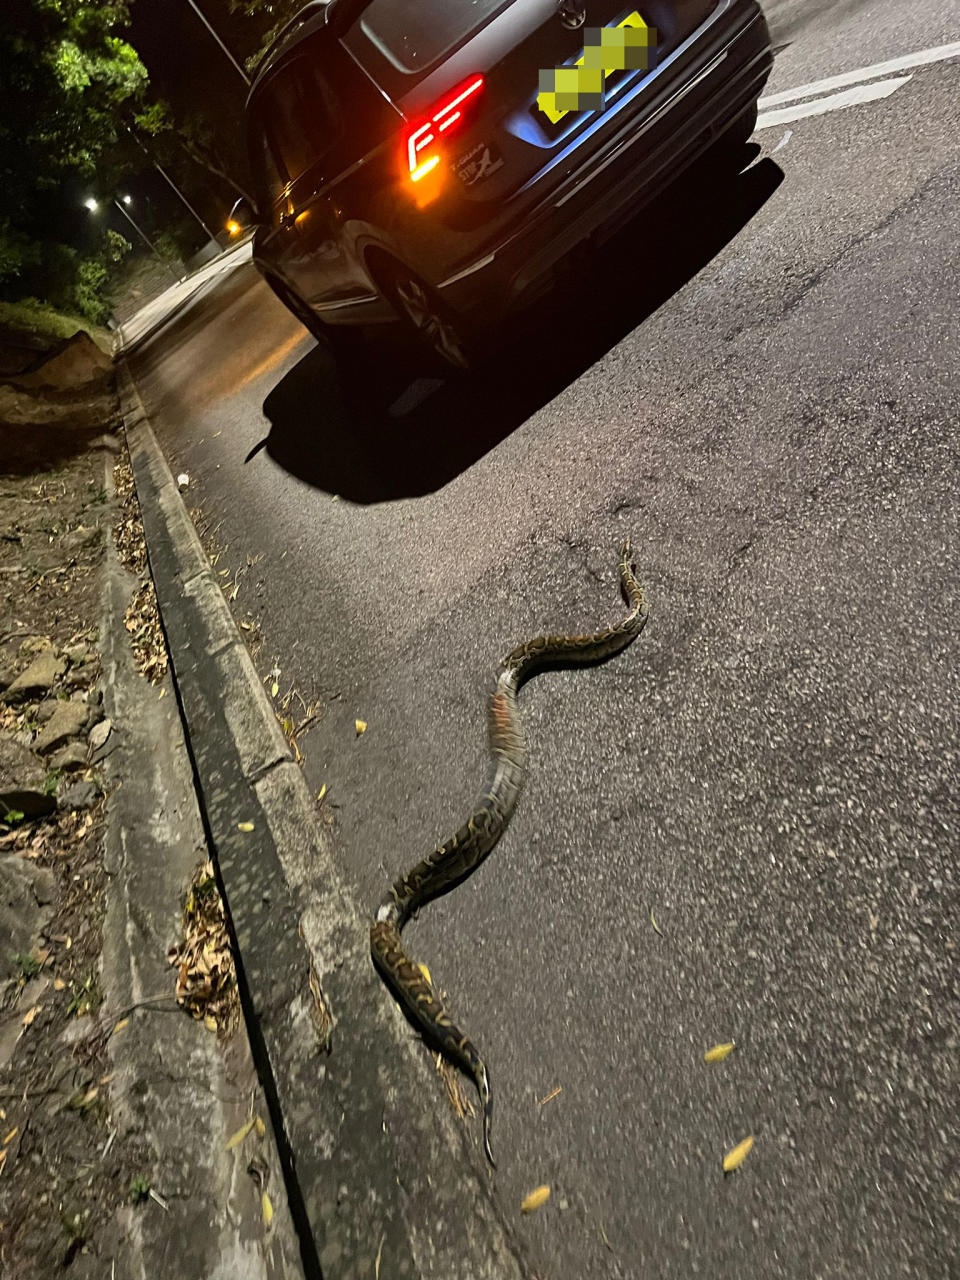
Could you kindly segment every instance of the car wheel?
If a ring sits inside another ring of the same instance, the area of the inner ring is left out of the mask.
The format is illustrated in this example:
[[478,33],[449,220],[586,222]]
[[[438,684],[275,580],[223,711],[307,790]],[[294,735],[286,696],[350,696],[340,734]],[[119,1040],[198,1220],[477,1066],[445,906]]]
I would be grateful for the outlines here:
[[399,264],[391,264],[381,275],[382,289],[408,329],[412,331],[421,344],[427,347],[446,369],[466,373],[474,366],[476,359],[475,341],[468,332],[463,322],[447,305],[433,288],[413,272]]

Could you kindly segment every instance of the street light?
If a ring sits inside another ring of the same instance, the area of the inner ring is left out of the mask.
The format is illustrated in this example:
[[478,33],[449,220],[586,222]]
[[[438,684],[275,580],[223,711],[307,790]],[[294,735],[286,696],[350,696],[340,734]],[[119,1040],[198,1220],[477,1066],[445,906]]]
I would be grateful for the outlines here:
[[[176,278],[168,262],[164,259],[155,246],[139,226],[124,206],[131,206],[132,198],[128,193],[121,197],[122,203],[115,196],[112,202],[119,212],[124,216],[147,246],[148,250],[160,261],[166,271],[172,278]],[[84,202],[84,206],[89,212],[94,213],[99,211],[99,205],[96,199],[89,197]]]

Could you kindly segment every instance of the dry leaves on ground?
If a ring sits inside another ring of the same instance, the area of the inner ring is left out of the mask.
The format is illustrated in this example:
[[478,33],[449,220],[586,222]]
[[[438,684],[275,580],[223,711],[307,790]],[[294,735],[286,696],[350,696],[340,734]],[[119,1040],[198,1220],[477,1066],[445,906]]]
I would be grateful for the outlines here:
[[733,1172],[741,1166],[752,1148],[754,1141],[753,1136],[749,1136],[725,1155],[723,1163],[723,1169],[725,1173]]
[[125,447],[114,466],[114,483],[120,510],[114,529],[114,537],[120,562],[140,579],[140,585],[125,613],[125,628],[130,635],[137,670],[155,685],[161,683],[167,670],[168,656],[160,621],[156,595],[147,565],[146,550],[141,515],[128,454]]
[[195,1019],[202,1020],[222,1036],[229,1035],[239,1022],[239,1002],[235,971],[227,933],[223,907],[215,880],[212,862],[208,861],[199,867],[192,880],[182,916],[183,940],[168,951],[169,963],[177,966],[176,999]]
[[546,1203],[550,1196],[550,1187],[546,1185],[541,1185],[529,1194],[523,1201],[521,1205],[521,1212],[524,1214],[529,1214],[539,1209]]
[[704,1053],[704,1061],[708,1063],[723,1061],[735,1048],[735,1042],[727,1042],[716,1045]]

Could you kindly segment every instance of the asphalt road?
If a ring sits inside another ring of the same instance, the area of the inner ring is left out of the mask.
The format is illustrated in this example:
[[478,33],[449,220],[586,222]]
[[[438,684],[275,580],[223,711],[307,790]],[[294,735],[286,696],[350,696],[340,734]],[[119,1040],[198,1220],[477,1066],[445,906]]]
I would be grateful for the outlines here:
[[[230,569],[262,556],[243,576],[235,608],[262,628],[261,666],[325,708],[304,744],[307,779],[336,801],[334,839],[346,880],[372,909],[390,878],[431,849],[468,811],[484,762],[483,706],[498,656],[541,630],[588,630],[617,617],[616,546],[630,532],[651,605],[648,627],[634,647],[602,668],[542,674],[520,696],[530,755],[529,781],[506,838],[471,881],[427,910],[406,935],[485,1054],[496,1090],[496,1193],[542,1277],[956,1277],[960,1211],[960,1005],[958,1001],[958,567],[960,58],[919,67],[888,97],[759,131],[741,176],[694,176],[514,330],[494,370],[468,384],[404,383],[405,358],[370,353],[370,376],[397,380],[390,414],[373,416],[344,401],[325,358],[245,266],[206,292],[134,357],[133,371],[175,473],[182,470]],[[768,94],[960,38],[957,6],[878,1],[769,4],[778,58]],[[539,1182],[554,1188],[548,1208],[520,1222],[519,1200]],[[723,1177],[722,1154],[750,1133],[756,1145],[739,1173]],[[731,1039],[738,1048],[723,1064],[705,1065],[703,1051]]]

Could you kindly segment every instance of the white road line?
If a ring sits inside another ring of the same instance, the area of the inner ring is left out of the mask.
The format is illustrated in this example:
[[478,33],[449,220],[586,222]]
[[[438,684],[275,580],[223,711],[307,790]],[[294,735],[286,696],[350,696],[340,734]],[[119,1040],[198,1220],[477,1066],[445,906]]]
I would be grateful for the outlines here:
[[878,100],[888,96],[908,82],[912,77],[906,76],[873,84],[861,85],[843,92],[809,102],[762,113],[758,117],[756,130],[782,125],[809,116],[817,115],[867,102]]
[[760,99],[759,105],[762,110],[796,99],[824,93],[897,72],[960,56],[960,41],[903,56],[870,66],[813,82]]

